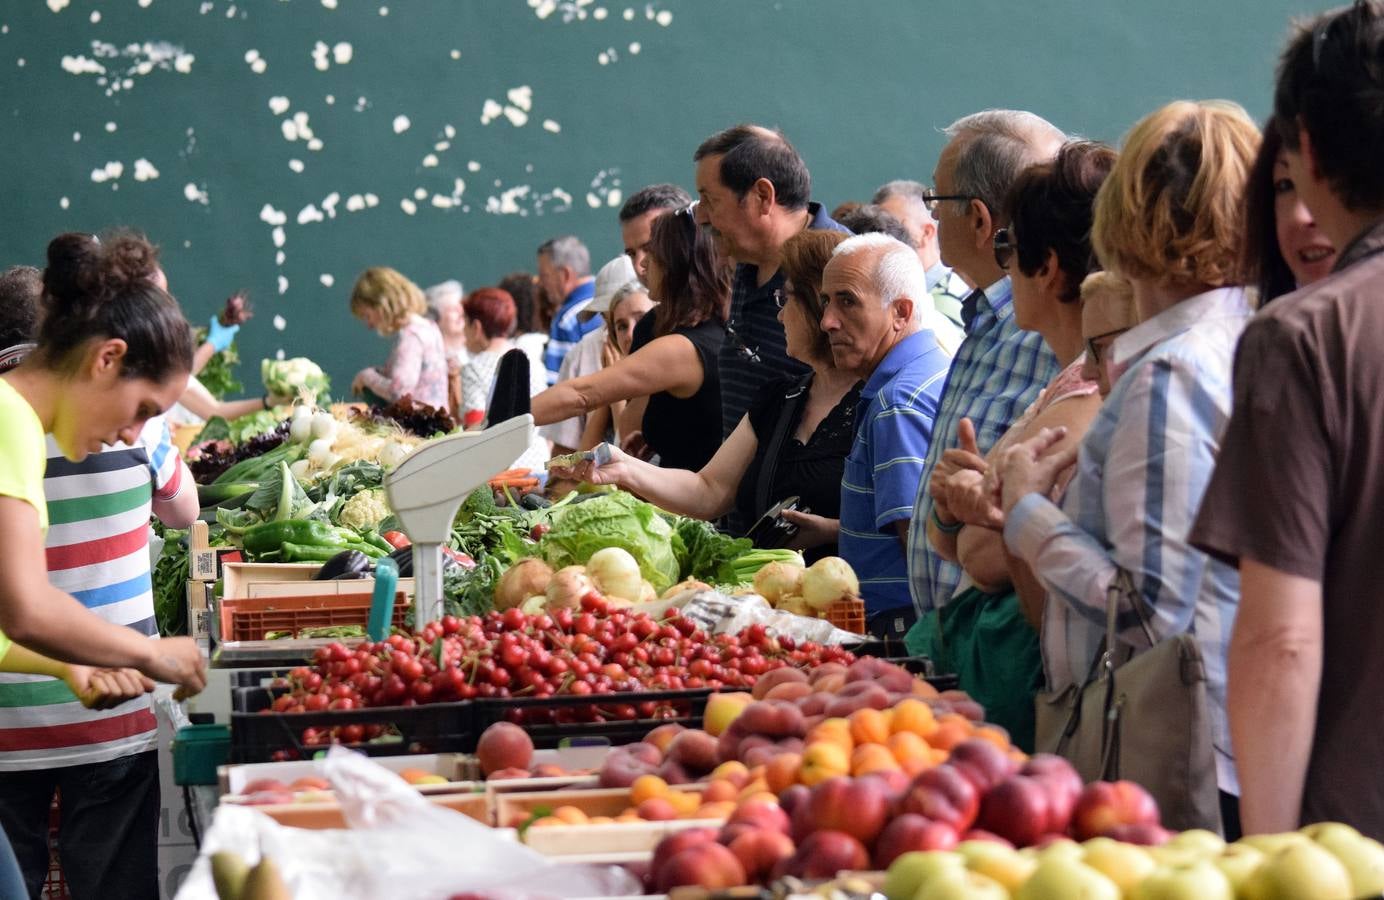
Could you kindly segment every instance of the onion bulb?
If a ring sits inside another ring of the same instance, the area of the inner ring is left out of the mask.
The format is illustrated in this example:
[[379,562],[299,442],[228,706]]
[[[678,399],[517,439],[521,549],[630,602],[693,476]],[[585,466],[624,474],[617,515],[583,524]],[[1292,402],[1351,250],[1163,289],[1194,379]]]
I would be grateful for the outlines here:
[[807,569],[802,578],[801,597],[811,608],[819,611],[824,610],[839,600],[853,598],[859,595],[859,583],[856,575],[849,565],[839,557],[824,557]]

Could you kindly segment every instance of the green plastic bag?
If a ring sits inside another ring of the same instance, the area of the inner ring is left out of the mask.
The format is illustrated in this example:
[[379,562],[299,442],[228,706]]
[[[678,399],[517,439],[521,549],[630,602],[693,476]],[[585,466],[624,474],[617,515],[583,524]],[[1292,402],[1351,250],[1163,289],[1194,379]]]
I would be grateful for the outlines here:
[[955,673],[960,679],[960,687],[985,708],[987,721],[1006,728],[1014,745],[1028,753],[1033,753],[1035,724],[1035,696],[1042,686],[1042,664],[1038,636],[1022,615],[1015,591],[992,595],[973,587],[956,596],[941,611],[933,610],[918,620],[904,639],[909,654],[931,657],[938,671]]

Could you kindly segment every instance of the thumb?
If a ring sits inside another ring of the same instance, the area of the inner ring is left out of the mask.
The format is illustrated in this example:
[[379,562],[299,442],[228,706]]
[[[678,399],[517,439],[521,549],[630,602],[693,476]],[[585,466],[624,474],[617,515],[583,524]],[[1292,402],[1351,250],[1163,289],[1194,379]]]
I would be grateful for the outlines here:
[[976,433],[973,422],[967,417],[963,417],[958,424],[957,432],[959,448],[979,456],[981,455],[977,443]]

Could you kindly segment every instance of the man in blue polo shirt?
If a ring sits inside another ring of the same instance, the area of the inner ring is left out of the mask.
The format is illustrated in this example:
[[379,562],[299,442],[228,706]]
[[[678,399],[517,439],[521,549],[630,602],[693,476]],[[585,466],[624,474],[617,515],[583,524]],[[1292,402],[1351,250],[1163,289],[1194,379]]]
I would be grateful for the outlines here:
[[554,315],[544,355],[544,360],[549,387],[557,382],[562,362],[568,352],[584,335],[600,326],[603,321],[593,316],[582,316],[583,311],[594,297],[594,280],[590,273],[590,257],[588,249],[577,237],[569,235],[550,239],[537,249],[538,280],[550,302],[561,297],[561,303]]
[[951,358],[939,344],[932,328],[940,319],[927,289],[925,271],[914,249],[887,234],[868,234],[847,239],[836,247],[824,273],[822,329],[827,333],[835,365],[864,379],[854,444],[846,462],[842,490],[839,550],[858,575],[866,608],[868,630],[878,637],[902,638],[914,619],[905,557],[913,502],[933,433],[933,425]]

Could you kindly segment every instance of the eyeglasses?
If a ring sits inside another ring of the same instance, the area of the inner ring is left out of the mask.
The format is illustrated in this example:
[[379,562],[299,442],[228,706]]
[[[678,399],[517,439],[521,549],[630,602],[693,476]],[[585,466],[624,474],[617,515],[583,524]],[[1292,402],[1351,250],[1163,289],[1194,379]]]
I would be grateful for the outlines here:
[[[1101,364],[1101,357],[1113,341],[1113,339],[1126,332],[1129,329],[1118,329],[1087,338],[1084,341],[1087,354],[1093,364],[1097,366]],[[1097,341],[1105,341],[1105,344],[1098,344]]]
[[737,349],[740,355],[748,361],[757,364],[763,361],[757,352],[757,348],[750,347],[736,331],[736,324],[732,321],[728,321],[725,325],[725,332],[727,337]]
[[995,262],[1000,269],[1008,271],[1013,256],[1017,248],[1017,243],[1012,240],[1010,229],[1005,227],[997,230],[994,235],[992,245]]
[[776,308],[780,310],[784,309],[788,301],[792,294],[787,288],[776,288],[773,294],[773,298]]
[[978,198],[972,195],[940,195],[928,193],[923,195],[921,199],[929,212],[935,212],[942,201],[947,201],[968,202]]

